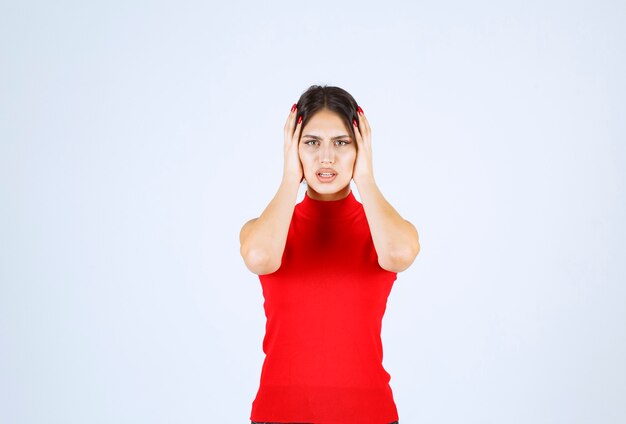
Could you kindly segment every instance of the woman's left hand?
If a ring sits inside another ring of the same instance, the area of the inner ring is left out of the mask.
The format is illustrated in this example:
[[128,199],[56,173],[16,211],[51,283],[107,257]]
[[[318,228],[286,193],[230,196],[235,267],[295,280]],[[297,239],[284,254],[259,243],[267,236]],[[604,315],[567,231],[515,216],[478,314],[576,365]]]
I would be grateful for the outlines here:
[[361,182],[367,179],[373,179],[372,151],[371,146],[371,129],[367,120],[360,106],[357,114],[359,121],[357,126],[355,121],[353,121],[353,127],[357,143],[357,156],[355,162],[353,173],[353,180],[357,185]]

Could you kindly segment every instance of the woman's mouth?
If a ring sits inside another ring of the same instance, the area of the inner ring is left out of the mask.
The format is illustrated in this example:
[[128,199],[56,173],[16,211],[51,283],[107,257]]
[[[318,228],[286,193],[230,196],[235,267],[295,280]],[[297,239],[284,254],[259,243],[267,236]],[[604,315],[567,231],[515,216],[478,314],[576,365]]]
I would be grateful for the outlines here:
[[337,174],[333,172],[317,172],[316,174],[320,182],[327,183],[332,182],[335,178]]

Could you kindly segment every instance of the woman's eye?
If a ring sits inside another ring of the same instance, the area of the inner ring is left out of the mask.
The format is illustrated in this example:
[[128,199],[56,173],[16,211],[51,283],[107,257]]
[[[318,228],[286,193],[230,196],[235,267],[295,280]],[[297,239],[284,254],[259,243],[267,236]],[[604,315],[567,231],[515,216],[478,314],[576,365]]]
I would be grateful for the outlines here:
[[[304,141],[303,144],[308,145],[313,145],[320,142],[317,140],[306,140],[308,141]],[[349,144],[349,141],[342,140],[338,140],[337,143],[341,146]]]

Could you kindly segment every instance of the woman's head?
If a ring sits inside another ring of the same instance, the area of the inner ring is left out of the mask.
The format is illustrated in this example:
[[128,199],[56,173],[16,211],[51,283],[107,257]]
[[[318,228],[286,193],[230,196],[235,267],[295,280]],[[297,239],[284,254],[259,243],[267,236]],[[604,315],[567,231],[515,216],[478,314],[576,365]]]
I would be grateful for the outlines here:
[[[303,93],[297,103],[298,116],[302,116],[302,127],[298,150],[303,169],[304,178],[307,182],[309,197],[320,200],[335,200],[343,198],[349,194],[351,181],[357,152],[357,145],[352,124],[355,118],[358,123],[357,109],[358,105],[352,96],[340,87],[312,85]],[[330,179],[318,174],[325,171],[335,174]]]

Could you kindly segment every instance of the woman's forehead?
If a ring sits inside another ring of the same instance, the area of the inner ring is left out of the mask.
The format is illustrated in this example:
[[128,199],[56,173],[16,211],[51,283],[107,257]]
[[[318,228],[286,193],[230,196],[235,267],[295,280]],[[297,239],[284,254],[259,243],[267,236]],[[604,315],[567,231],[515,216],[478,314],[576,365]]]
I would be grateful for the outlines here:
[[347,131],[347,127],[344,121],[336,113],[320,115],[319,112],[309,120],[303,129],[303,134],[308,134],[316,136],[321,136],[332,137],[345,135]]

